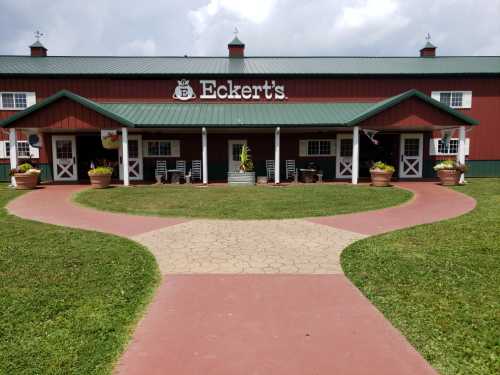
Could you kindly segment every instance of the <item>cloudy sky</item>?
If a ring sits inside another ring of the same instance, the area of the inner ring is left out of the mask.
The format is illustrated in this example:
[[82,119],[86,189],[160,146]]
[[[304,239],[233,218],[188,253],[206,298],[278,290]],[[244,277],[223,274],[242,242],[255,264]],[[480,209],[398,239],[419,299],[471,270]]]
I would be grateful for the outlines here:
[[392,55],[409,56],[416,55],[424,43],[426,32],[430,33],[440,55],[500,55],[500,0],[246,0],[39,0],[3,1],[0,17],[0,31],[3,36],[0,45],[0,54],[28,54],[28,45],[34,41],[34,30],[40,30],[46,35],[41,39],[52,55],[227,55],[227,42],[233,37],[233,30],[237,25],[240,39],[246,42],[246,55]]

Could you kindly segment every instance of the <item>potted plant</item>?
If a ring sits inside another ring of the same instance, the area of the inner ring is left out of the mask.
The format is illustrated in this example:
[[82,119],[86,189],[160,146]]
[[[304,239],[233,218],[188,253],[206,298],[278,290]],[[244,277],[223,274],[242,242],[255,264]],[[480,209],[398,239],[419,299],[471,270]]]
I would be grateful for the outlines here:
[[466,172],[468,168],[465,164],[460,164],[454,160],[445,160],[434,166],[434,169],[437,173],[441,184],[445,186],[453,186],[459,184],[461,174]]
[[379,162],[374,163],[370,170],[372,186],[381,187],[385,187],[390,185],[390,182],[395,169],[393,166],[386,164],[381,161],[377,161]]
[[109,186],[111,182],[111,178],[113,171],[113,167],[102,166],[101,166],[90,169],[87,174],[89,175],[92,188],[100,189],[105,188]]
[[11,171],[11,175],[15,177],[16,185],[16,189],[25,190],[29,189],[33,189],[37,186],[39,176],[41,172],[39,169],[34,168],[31,164],[27,163],[23,163],[16,168]]
[[228,172],[228,183],[232,184],[247,185],[255,185],[255,175],[253,162],[251,158],[249,146],[243,144],[240,154],[240,165],[239,172]]

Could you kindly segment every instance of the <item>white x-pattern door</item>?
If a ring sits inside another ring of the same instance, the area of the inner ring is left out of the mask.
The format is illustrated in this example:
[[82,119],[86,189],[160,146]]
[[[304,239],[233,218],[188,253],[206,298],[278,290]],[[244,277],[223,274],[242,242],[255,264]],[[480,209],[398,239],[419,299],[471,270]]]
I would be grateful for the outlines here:
[[400,157],[399,178],[422,178],[423,151],[423,134],[401,134],[400,153]]
[[[142,141],[142,135],[130,135],[129,133],[128,140],[129,164],[129,180],[143,180],[143,164]],[[119,152],[119,174],[120,180],[123,180],[123,162],[122,147],[120,147]]]
[[74,135],[52,135],[52,142],[53,165],[54,181],[76,181],[78,177],[77,169],[76,150],[76,139]]
[[337,134],[336,160],[336,178],[352,178],[352,155],[353,145],[352,134]]

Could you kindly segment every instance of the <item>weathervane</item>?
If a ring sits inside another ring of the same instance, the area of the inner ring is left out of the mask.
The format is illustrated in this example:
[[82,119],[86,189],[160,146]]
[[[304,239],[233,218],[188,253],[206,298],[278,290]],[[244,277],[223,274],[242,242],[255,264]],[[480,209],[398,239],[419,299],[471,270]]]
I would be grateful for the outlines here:
[[236,27],[235,27],[233,32],[235,35],[236,38],[239,32],[238,28]]
[[38,30],[35,33],[35,37],[37,40],[37,41],[41,40],[39,39],[44,36],[44,34]]
[[429,32],[428,32],[425,38],[429,43],[431,39],[431,36]]

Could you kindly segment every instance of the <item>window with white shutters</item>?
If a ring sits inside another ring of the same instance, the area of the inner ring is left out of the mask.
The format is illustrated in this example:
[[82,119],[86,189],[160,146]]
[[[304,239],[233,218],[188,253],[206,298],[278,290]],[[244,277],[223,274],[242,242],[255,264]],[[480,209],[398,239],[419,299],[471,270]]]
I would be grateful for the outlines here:
[[472,91],[433,91],[431,95],[433,99],[434,99],[453,108],[460,109],[464,109],[471,108],[472,100]]
[[144,147],[145,157],[180,157],[180,142],[177,140],[144,140]]
[[0,92],[0,109],[5,110],[22,110],[36,103],[36,97],[34,92]]
[[336,144],[335,140],[327,139],[322,139],[318,140],[300,140],[299,144],[299,148],[300,156],[334,156],[336,152]]

